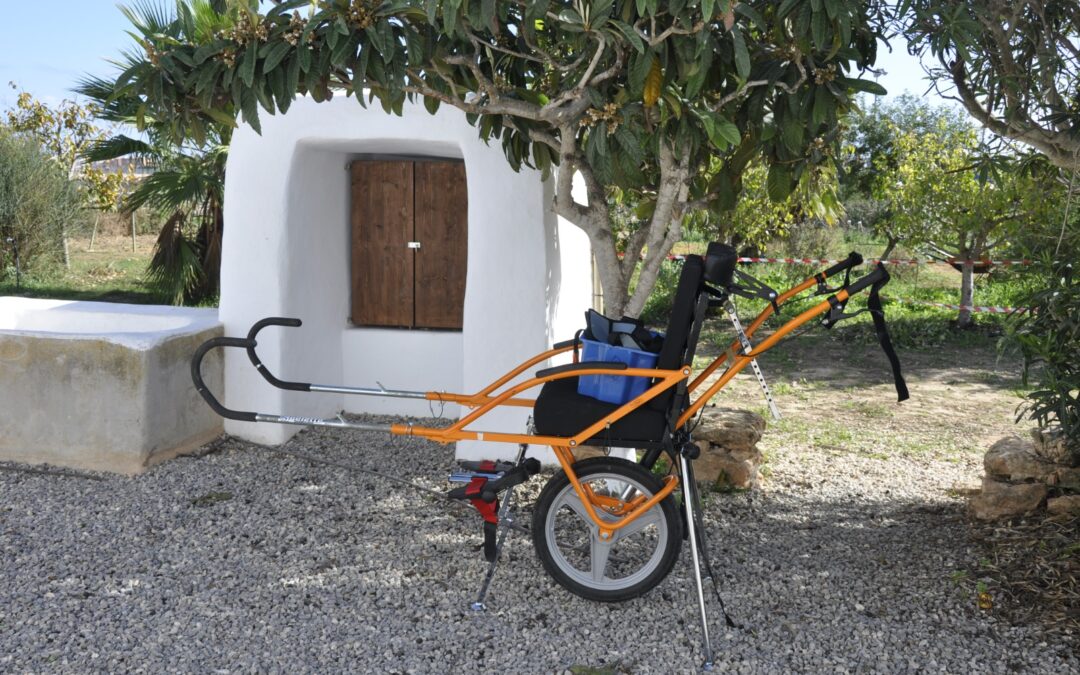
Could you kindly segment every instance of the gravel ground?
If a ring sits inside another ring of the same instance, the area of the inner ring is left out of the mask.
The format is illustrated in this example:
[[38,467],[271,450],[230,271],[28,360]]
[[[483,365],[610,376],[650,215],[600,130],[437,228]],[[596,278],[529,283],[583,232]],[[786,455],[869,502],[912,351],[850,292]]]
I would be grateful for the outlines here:
[[[544,574],[525,536],[512,535],[483,614],[466,609],[483,576],[478,518],[467,510],[377,478],[228,439],[202,457],[177,459],[136,478],[102,476],[103,480],[31,473],[3,464],[0,482],[0,672],[557,672],[583,665],[613,672],[693,672],[701,658],[687,546],[671,575],[647,596],[619,605],[594,604],[569,594]],[[1074,646],[1050,642],[1033,627],[1009,627],[976,607],[972,593],[953,573],[977,565],[975,549],[968,541],[960,504],[947,489],[978,474],[971,462],[793,452],[772,452],[770,478],[756,494],[708,495],[707,524],[728,608],[742,629],[726,629],[715,604],[712,623],[719,667],[737,672],[1076,672],[1080,665]],[[416,439],[389,439],[369,433],[313,430],[300,434],[282,449],[385,472],[443,491],[452,450]]]

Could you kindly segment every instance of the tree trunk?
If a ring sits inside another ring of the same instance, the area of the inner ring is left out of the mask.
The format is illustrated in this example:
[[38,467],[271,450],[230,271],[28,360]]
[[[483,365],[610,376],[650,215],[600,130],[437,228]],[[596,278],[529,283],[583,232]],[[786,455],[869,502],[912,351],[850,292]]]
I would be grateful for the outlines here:
[[880,256],[880,259],[884,260],[889,259],[890,256],[899,242],[899,237],[887,233],[887,243],[886,247]]
[[970,308],[973,306],[973,278],[974,262],[969,255],[964,255],[964,260],[961,267],[962,278],[961,285],[960,303],[961,307],[958,318],[958,327],[963,328],[969,328],[972,324],[972,312]]
[[98,212],[95,217],[91,238],[88,249],[88,250],[93,253],[96,236],[97,229],[98,229],[101,217],[101,212]]

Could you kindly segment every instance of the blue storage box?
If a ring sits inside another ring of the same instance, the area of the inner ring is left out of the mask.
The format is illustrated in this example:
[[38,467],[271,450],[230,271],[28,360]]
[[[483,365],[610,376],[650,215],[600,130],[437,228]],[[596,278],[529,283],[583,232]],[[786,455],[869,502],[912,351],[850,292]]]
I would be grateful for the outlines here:
[[[609,403],[620,404],[625,403],[640,395],[650,386],[650,378],[607,375],[579,376],[578,393]],[[655,368],[659,354],[620,346],[615,346],[583,338],[580,362],[617,362],[624,363],[630,368]]]

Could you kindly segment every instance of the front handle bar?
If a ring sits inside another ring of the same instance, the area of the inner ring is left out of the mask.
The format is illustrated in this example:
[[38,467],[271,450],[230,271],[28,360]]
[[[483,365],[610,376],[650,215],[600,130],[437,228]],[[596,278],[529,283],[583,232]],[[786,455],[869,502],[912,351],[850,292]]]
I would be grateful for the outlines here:
[[206,354],[212,349],[230,347],[245,349],[250,360],[262,377],[274,386],[282,389],[309,392],[312,384],[280,380],[271,373],[261,361],[256,352],[257,343],[256,337],[263,328],[270,326],[298,327],[302,325],[301,320],[293,318],[269,317],[256,322],[249,331],[247,338],[237,338],[223,337],[213,338],[205,342],[196,350],[191,363],[191,375],[197,391],[212,409],[222,417],[239,421],[257,422],[257,414],[253,412],[231,410],[223,405],[207,388],[201,374],[201,363]]
[[231,410],[227,408],[219,402],[206,386],[201,374],[201,366],[203,358],[210,350],[220,347],[235,347],[253,350],[255,346],[254,340],[238,338],[222,337],[217,337],[204,342],[196,351],[191,362],[191,373],[193,382],[197,391],[211,408],[222,417],[238,421],[257,422],[257,414],[253,412]]

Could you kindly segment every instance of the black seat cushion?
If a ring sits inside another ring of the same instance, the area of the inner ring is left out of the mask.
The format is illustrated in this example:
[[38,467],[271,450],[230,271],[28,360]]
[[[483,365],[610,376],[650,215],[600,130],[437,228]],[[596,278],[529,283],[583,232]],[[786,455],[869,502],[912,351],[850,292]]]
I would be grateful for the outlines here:
[[[608,403],[577,393],[578,377],[549,381],[543,386],[534,406],[534,423],[538,434],[567,437],[575,435],[621,406]],[[652,409],[646,404],[615,422],[609,430],[604,430],[586,442],[590,444],[619,447],[641,447],[648,443],[654,443],[663,438],[666,413]]]
[[[543,435],[572,436],[621,406],[604,402],[577,392],[578,378],[565,378],[544,383],[534,406],[534,421],[537,432]],[[662,347],[657,359],[657,369],[674,370],[683,367],[698,297],[703,288],[704,262],[700,256],[692,255],[686,257],[674,298],[671,315]],[[621,447],[644,447],[644,442],[657,443],[663,440],[666,422],[674,392],[673,388],[657,396],[641,407],[614,423],[611,428],[591,439],[589,443]]]

